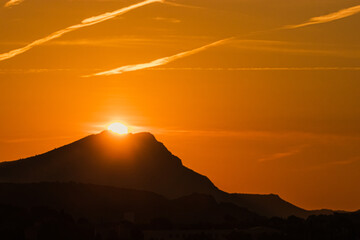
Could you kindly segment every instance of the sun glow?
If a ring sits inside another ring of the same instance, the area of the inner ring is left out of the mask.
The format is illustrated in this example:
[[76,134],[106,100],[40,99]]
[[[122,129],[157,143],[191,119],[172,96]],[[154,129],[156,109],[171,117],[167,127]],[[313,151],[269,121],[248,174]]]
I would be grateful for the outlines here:
[[109,125],[108,128],[109,131],[119,134],[127,134],[129,132],[128,128],[124,125],[120,123],[113,123]]

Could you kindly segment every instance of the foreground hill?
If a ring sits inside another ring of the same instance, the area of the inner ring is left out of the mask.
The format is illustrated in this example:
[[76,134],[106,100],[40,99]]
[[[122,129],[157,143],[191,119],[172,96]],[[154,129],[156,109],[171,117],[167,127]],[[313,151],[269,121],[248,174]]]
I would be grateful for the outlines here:
[[217,225],[232,224],[249,224],[261,221],[262,218],[246,209],[238,207],[234,204],[217,203],[213,197],[200,194],[194,194],[176,199],[170,200],[160,195],[150,192],[87,184],[73,183],[61,183],[49,182],[47,183],[17,184],[7,183],[0,184],[0,204],[10,204],[14,206],[27,208],[42,207],[55,210],[60,210],[70,214],[78,218],[85,218],[93,221],[102,223],[111,222],[119,222],[126,220],[140,224],[150,224],[159,219],[165,219],[171,223],[178,224],[213,224]]
[[105,131],[99,134],[91,135],[73,143],[37,156],[10,162],[0,163],[0,182],[23,183],[50,182],[67,182],[71,181],[124,188],[150,191],[164,196],[168,198],[178,198],[195,193],[199,193],[213,196],[218,202],[231,202],[241,207],[246,208],[260,215],[269,217],[273,216],[286,217],[293,215],[301,217],[306,217],[317,212],[307,211],[291,204],[274,195],[229,194],[220,190],[206,177],[197,173],[182,165],[181,160],[168,151],[164,145],[156,140],[154,136],[149,133],[142,133],[122,135],[118,135],[108,131]]
[[206,240],[210,239],[249,240],[275,240],[341,239],[352,240],[360,239],[360,213],[335,213],[331,215],[311,216],[306,219],[299,218],[292,216],[286,219],[280,218],[264,218],[230,203],[219,203],[212,197],[202,194],[194,194],[171,200],[157,194],[150,192],[87,184],[51,182],[47,183],[15,184],[0,183],[0,240],[27,240],[31,239],[44,240],[140,240],[163,239],[187,239]]

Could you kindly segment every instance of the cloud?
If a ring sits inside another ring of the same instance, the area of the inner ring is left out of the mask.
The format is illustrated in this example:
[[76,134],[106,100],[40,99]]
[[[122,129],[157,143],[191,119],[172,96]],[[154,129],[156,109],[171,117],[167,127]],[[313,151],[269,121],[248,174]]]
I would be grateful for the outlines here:
[[114,18],[127,12],[146,5],[157,2],[163,2],[163,0],[145,0],[145,1],[123,8],[119,9],[115,11],[106,13],[96,16],[88,18],[84,20],[79,24],[73,25],[64,29],[60,30],[49,35],[43,38],[37,40],[21,48],[10,51],[6,53],[0,54],[0,61],[12,58],[29,50],[36,46],[41,45],[47,42],[60,37],[65,34],[79,29],[97,24]]
[[[285,68],[264,67],[242,68],[206,68],[198,67],[200,68],[192,67],[187,68],[151,68],[145,70],[160,71],[360,71],[360,67],[295,67],[289,68],[283,67]],[[102,69],[84,68],[48,68],[50,69],[44,68],[36,68],[32,69],[0,69],[0,74],[32,74],[52,72],[68,72],[76,70],[87,71],[99,71]]]
[[360,157],[357,156],[352,158],[341,160],[333,161],[320,164],[301,169],[297,169],[297,171],[316,171],[325,169],[333,167],[337,168],[342,167],[343,167],[358,163],[360,161]]
[[325,144],[337,142],[342,143],[345,141],[360,141],[360,136],[356,135],[349,135],[326,133],[307,132],[297,131],[271,131],[249,130],[229,130],[207,129],[202,130],[194,129],[161,128],[146,126],[142,126],[142,131],[149,131],[157,134],[178,135],[182,135],[182,134],[194,136],[217,137],[233,137],[240,138],[248,140],[260,141],[264,140],[275,141],[297,141],[299,140],[305,143],[303,144],[299,144],[297,148],[304,148],[310,145],[309,143]]
[[258,158],[258,162],[264,162],[271,161],[288,157],[299,154],[307,145],[302,145],[288,151],[284,152],[276,153],[266,157],[259,159]]
[[11,0],[7,2],[6,2],[4,6],[5,7],[11,7],[19,4],[23,2],[25,0]]
[[348,165],[358,162],[360,159],[360,157],[355,157],[353,158],[352,158],[345,160],[336,161],[328,163],[330,165],[337,165],[335,166],[344,165]]
[[196,70],[199,71],[360,71],[360,67],[244,67],[222,68],[223,67],[215,68],[193,67],[185,67],[181,68],[153,68],[148,70],[161,71],[192,71]]
[[117,48],[121,47],[139,45],[159,45],[163,46],[165,44],[170,44],[168,40],[163,39],[159,39],[130,37],[120,37],[118,38],[114,37],[116,38],[91,39],[87,39],[67,40],[56,40],[49,43],[48,42],[49,45],[72,46],[91,46],[112,47]]
[[163,3],[171,6],[180,7],[188,8],[199,9],[203,9],[203,7],[190,5],[176,3],[174,2],[166,1]]
[[57,72],[72,71],[76,69],[72,69],[58,68],[50,69],[42,68],[39,68],[35,69],[0,69],[0,74],[27,74],[38,73],[55,72]]
[[279,52],[295,54],[300,55],[318,55],[329,56],[350,57],[359,58],[360,54],[360,51],[356,50],[356,46],[347,46],[347,49],[334,49],[334,45],[331,45],[331,49],[325,49],[325,45],[322,43],[321,45],[312,43],[297,42],[275,41],[264,40],[248,39],[240,40],[234,42],[233,46],[239,49],[244,50],[275,52]]
[[0,143],[9,144],[19,143],[30,142],[46,141],[53,140],[71,139],[75,137],[65,136],[59,136],[57,137],[46,137],[40,138],[26,138],[8,139],[0,139]]
[[321,16],[312,18],[306,22],[300,24],[294,25],[289,25],[284,27],[284,29],[292,29],[299,28],[311,25],[319,24],[333,21],[352,16],[360,12],[360,5],[358,5],[356,6],[340,10],[336,12]]
[[189,51],[178,53],[178,54],[167,57],[162,58],[146,63],[132,65],[128,65],[107,71],[97,73],[85,76],[83,77],[101,76],[105,76],[112,75],[121,74],[125,72],[135,71],[154,67],[164,65],[174,61],[203,51],[208,49],[209,48],[217,46],[225,43],[234,38],[229,38],[221,40]]
[[161,17],[158,17],[154,18],[154,20],[159,21],[167,22],[172,23],[180,23],[181,21],[181,20],[174,18],[167,18]]

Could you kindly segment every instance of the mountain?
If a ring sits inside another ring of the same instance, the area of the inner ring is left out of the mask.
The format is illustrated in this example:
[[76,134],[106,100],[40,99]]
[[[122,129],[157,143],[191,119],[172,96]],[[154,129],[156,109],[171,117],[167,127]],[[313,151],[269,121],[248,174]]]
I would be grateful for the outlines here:
[[197,173],[182,165],[181,160],[172,153],[150,133],[142,133],[122,135],[115,134],[109,131],[104,131],[98,134],[88,136],[73,143],[40,155],[15,161],[0,163],[0,182],[21,183],[52,182],[75,182],[149,191],[159,194],[171,199],[183,197],[195,193],[210,195],[220,202],[231,202],[241,207],[246,208],[260,215],[270,217],[274,216],[283,217],[294,215],[300,217],[306,217],[317,212],[306,211],[283,200],[278,195],[229,194],[220,190],[206,177]]
[[115,134],[109,131],[105,131],[99,134],[86,137],[73,143],[35,157],[0,164],[0,182],[34,182],[53,181],[66,182],[71,181],[136,189],[146,190],[161,194],[170,198],[174,198],[191,194],[195,192],[200,193],[206,193],[212,195],[219,191],[212,183],[209,179],[183,166],[180,159],[170,153],[163,144],[157,141],[154,136],[149,133],[143,133],[123,135]]

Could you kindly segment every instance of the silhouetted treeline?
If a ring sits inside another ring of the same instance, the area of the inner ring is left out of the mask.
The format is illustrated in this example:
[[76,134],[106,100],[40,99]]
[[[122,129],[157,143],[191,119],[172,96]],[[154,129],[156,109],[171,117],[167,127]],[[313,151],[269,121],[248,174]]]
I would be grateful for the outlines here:
[[91,223],[85,218],[75,219],[70,215],[62,211],[53,210],[46,207],[36,207],[29,209],[7,205],[0,205],[0,239],[3,240],[139,240],[143,239],[142,233],[135,225],[125,221],[118,223]]
[[84,218],[95,221],[118,222],[125,219],[132,222],[141,223],[148,223],[154,219],[168,219],[172,222],[177,223],[192,224],[208,222],[215,224],[227,224],[231,223],[236,224],[242,223],[247,226],[252,223],[264,218],[246,209],[231,203],[219,203],[211,196],[200,194],[194,194],[176,199],[169,199],[154,193],[143,191],[85,184],[73,183],[44,183],[22,184],[0,183],[0,204],[11,204],[15,206],[30,208],[38,206],[48,206],[56,210],[63,210],[78,218]]
[[292,216],[286,219],[278,218],[274,218],[268,219],[264,225],[249,229],[237,230],[234,231],[229,235],[228,240],[360,240],[360,212],[355,213],[335,213],[332,215],[327,215],[311,216],[306,219],[304,219]]
[[[0,239],[3,240],[141,240],[146,239],[145,235],[151,236],[153,230],[158,234],[164,232],[161,238],[149,237],[147,239],[159,240],[174,239],[202,240],[203,239],[213,240],[217,239],[238,240],[270,240],[274,239],[281,240],[360,240],[360,213],[335,213],[334,215],[310,216],[307,220],[295,217],[290,217],[286,219],[277,218],[265,219],[251,224],[235,223],[232,221],[218,225],[206,223],[190,224],[175,224],[167,219],[153,219],[150,223],[139,225],[125,221],[115,222],[95,222],[82,218],[77,219],[63,211],[53,210],[47,207],[33,207],[28,209],[9,205],[0,205]],[[201,234],[195,231],[196,230],[201,231]]]

